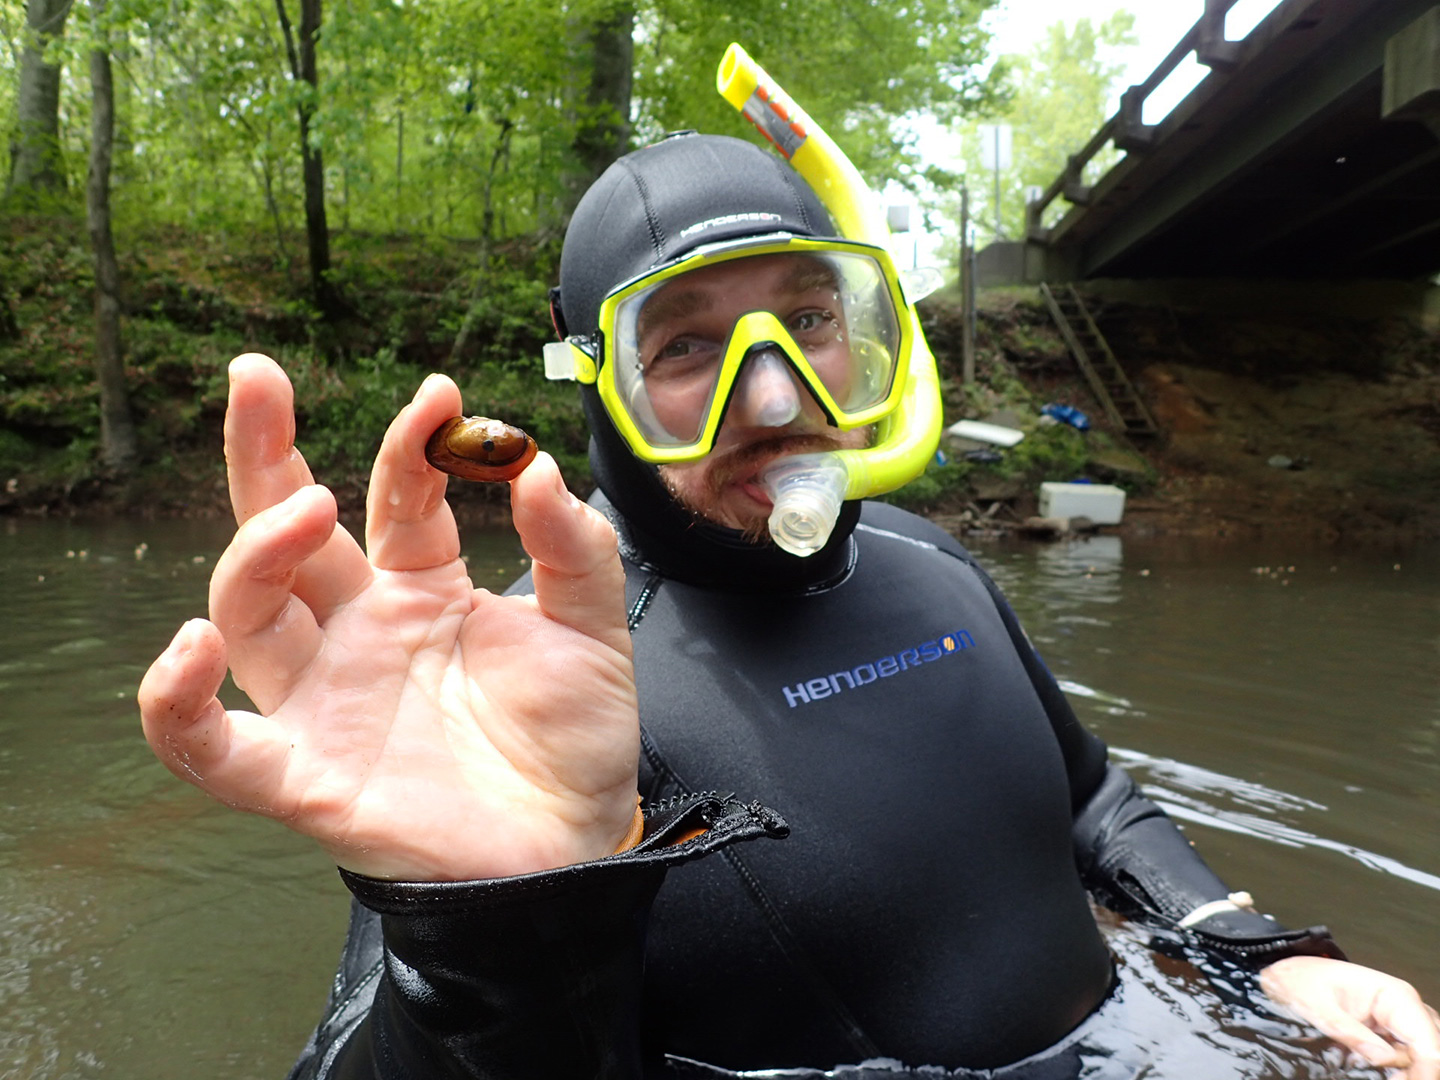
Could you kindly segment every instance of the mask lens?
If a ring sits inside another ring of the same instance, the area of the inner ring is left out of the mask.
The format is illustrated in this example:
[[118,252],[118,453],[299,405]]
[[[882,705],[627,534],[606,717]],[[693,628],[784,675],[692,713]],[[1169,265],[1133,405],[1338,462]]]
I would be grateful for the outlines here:
[[[616,397],[648,446],[658,449],[690,446],[702,438],[713,409],[725,406],[744,360],[757,346],[776,346],[809,390],[822,386],[844,418],[883,404],[891,394],[901,341],[893,294],[880,263],[865,253],[841,250],[792,250],[707,262],[686,272],[667,274],[634,289],[616,302],[607,335]],[[758,311],[774,319],[750,318]]]

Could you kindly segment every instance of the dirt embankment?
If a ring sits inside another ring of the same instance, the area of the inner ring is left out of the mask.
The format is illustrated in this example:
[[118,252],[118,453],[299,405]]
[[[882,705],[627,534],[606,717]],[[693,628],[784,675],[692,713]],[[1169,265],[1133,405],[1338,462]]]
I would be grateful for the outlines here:
[[[1091,299],[1092,313],[1151,408],[1161,430],[1160,437],[1133,445],[1154,470],[1128,500],[1124,531],[1230,536],[1283,532],[1334,541],[1409,542],[1440,538],[1440,331],[1408,319],[1223,316]],[[986,295],[979,314],[980,367],[991,385],[1004,380],[997,370],[1009,366],[1035,402],[1061,401],[1077,405],[1105,429],[1103,417],[1042,306],[1027,294],[1011,292]],[[958,355],[944,327],[936,327],[931,339]]]

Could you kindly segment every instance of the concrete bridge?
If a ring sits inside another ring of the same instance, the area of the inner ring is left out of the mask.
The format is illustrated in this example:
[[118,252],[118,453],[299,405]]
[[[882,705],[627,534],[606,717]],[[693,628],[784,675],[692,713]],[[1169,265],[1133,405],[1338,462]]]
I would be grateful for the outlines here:
[[[1419,284],[1440,274],[1440,5],[1433,0],[1284,0],[1241,41],[1224,38],[1224,17],[1236,0],[1206,0],[1204,14],[1148,79],[1126,91],[1120,108],[1030,207],[1024,242],[993,245],[979,254],[978,275],[982,283],[1166,278],[1389,279]],[[1210,71],[1189,95],[1156,125],[1141,122],[1144,99],[1191,53]],[[1091,186],[1081,181],[1085,164],[1111,142],[1126,155]]]

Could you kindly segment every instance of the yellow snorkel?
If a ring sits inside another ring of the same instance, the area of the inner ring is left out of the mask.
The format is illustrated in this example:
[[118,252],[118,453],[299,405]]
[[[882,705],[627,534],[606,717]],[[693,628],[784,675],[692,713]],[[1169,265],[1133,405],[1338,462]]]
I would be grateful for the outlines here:
[[[896,409],[877,422],[873,444],[863,449],[842,450],[780,459],[761,478],[775,504],[769,522],[772,539],[783,549],[797,555],[809,555],[825,545],[837,519],[841,503],[895,490],[922,473],[937,449],[942,425],[942,406],[936,362],[925,341],[913,297],[907,294],[901,317],[913,343],[905,389]],[[866,183],[838,146],[737,43],[729,46],[717,71],[717,88],[784,156],[823,202],[843,238],[884,246],[890,231]]]

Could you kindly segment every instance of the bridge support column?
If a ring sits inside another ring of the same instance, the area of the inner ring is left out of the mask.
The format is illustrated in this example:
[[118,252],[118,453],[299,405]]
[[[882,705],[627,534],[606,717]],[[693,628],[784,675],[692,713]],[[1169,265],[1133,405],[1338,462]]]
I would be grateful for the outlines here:
[[1383,76],[1382,115],[1385,119],[1409,119],[1426,123],[1435,135],[1440,139],[1440,5],[1436,5],[1386,42]]

